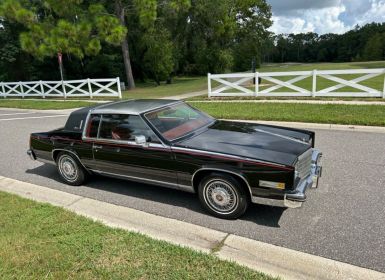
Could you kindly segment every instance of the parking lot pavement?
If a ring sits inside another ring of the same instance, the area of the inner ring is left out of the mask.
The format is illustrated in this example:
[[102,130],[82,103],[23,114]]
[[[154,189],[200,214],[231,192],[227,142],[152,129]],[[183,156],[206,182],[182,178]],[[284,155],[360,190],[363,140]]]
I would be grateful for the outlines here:
[[184,221],[273,244],[329,258],[380,271],[385,272],[385,161],[385,134],[324,130],[316,130],[316,146],[324,152],[323,162],[324,170],[318,189],[308,191],[308,201],[299,209],[285,209],[259,205],[252,205],[243,218],[233,221],[221,220],[208,215],[202,209],[195,195],[174,190],[120,180],[94,176],[86,186],[73,187],[62,184],[54,166],[32,161],[26,155],[30,132],[45,131],[63,126],[67,118],[57,113],[37,113],[21,115],[9,115],[12,111],[0,109],[0,128],[1,134],[0,159],[0,175],[119,205],[125,206],[151,213]]

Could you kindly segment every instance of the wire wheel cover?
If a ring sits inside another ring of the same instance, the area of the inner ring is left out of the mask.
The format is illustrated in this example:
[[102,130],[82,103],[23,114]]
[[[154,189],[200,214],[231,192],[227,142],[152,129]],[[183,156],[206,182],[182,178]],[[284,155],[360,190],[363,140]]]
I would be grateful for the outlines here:
[[64,155],[59,158],[58,166],[61,174],[65,179],[71,182],[73,182],[77,180],[78,176],[78,170],[77,165],[73,158],[67,155]]
[[204,190],[204,198],[208,205],[213,211],[224,214],[224,213],[228,214],[233,212],[236,208],[238,204],[238,197],[236,192],[233,186],[226,182],[222,180],[214,180],[207,183]]

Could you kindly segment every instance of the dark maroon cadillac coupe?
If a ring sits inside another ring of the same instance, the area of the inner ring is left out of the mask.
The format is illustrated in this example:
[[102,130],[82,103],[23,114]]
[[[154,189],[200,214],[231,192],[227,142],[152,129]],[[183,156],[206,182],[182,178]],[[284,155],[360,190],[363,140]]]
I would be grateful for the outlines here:
[[317,186],[321,171],[321,153],[314,148],[315,140],[314,133],[310,131],[251,123],[233,122],[215,119],[181,101],[165,100],[129,100],[80,109],[70,115],[64,127],[53,131],[31,134],[28,154],[32,159],[55,164],[64,182],[71,185],[81,185],[94,173],[169,187],[198,194],[200,201],[206,210],[217,217],[233,219],[242,215],[251,203],[258,203],[284,207],[299,207],[306,199],[305,192],[308,188]]

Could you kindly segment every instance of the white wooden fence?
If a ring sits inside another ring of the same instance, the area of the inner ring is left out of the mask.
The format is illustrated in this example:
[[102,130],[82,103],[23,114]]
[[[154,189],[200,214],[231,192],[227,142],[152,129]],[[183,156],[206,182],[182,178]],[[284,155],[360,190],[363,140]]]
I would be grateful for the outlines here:
[[[385,98],[385,68],[383,69],[365,69],[343,70],[323,70],[303,71],[281,72],[267,72],[245,73],[223,74],[208,74],[208,97],[215,97],[236,96],[267,97],[297,96],[310,97],[380,97]],[[377,77],[375,83],[375,88],[368,85],[362,85],[360,82]],[[213,80],[220,84],[213,89],[212,86]],[[295,83],[308,78],[308,81],[302,81],[302,86]],[[324,87],[321,89],[317,89],[317,82],[319,87]],[[346,87],[350,88],[347,90],[340,90]],[[260,85],[259,78],[262,80]],[[323,78],[321,82],[319,78]],[[255,84],[252,83],[255,79]]]
[[0,96],[5,98],[10,97],[43,97],[41,98],[50,97],[61,97],[65,98],[70,97],[89,97],[91,98],[100,96],[117,97],[122,98],[121,93],[120,80],[118,76],[117,78],[107,79],[90,79],[76,80],[54,81],[42,81],[20,82],[0,82]]

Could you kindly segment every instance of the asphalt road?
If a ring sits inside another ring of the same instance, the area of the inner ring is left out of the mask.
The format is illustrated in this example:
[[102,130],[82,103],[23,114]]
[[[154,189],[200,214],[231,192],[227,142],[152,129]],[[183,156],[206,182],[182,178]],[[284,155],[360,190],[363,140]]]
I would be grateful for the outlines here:
[[316,146],[323,151],[323,174],[318,189],[307,191],[308,201],[299,209],[285,209],[259,205],[252,205],[243,218],[233,221],[221,220],[208,215],[202,209],[195,195],[174,190],[153,186],[97,176],[93,177],[86,186],[76,187],[67,186],[61,182],[54,166],[30,160],[26,154],[30,133],[50,130],[64,125],[66,117],[50,113],[29,113],[0,109],[0,175],[108,202],[133,208],[157,215],[173,218],[269,243],[353,264],[359,266],[385,272],[385,134],[323,130],[316,130]]

